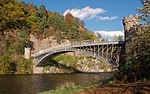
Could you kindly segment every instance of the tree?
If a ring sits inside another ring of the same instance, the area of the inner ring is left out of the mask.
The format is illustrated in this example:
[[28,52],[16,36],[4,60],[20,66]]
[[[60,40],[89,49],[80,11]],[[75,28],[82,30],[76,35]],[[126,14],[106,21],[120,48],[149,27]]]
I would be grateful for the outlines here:
[[150,30],[146,30],[141,32],[136,31],[136,36],[132,38],[130,43],[128,43],[128,46],[126,48],[126,54],[125,61],[126,61],[125,65],[122,66],[119,71],[119,78],[122,80],[132,82],[140,80],[147,78],[149,78],[150,76],[150,69],[149,71],[150,67],[150,57],[149,59],[150,53],[150,37],[149,39],[150,34]]
[[68,24],[72,24],[74,18],[70,12],[69,12],[65,15],[65,19]]
[[47,13],[46,9],[44,5],[41,5],[38,10],[38,11],[37,15],[41,18],[46,18],[47,17]]
[[140,0],[143,6],[143,8],[138,8],[139,12],[141,12],[142,13],[141,18],[148,23],[150,23],[150,0]]
[[0,56],[0,74],[5,74],[10,73],[11,70],[8,68],[10,68],[10,64],[12,60],[8,54],[4,54],[3,56]]
[[150,78],[150,60],[150,37],[149,39],[150,33],[150,25],[149,21],[150,13],[149,8],[150,10],[150,0],[141,0],[142,4],[143,4],[143,8],[139,8],[139,11],[142,12],[141,18],[146,22],[146,23],[141,26],[138,26],[139,29],[131,29],[130,32],[134,32],[134,34],[131,38],[129,42],[126,43],[125,61],[125,63],[120,69],[117,76],[116,74],[116,76],[118,79],[130,82],[132,82],[145,79],[148,78]]
[[103,38],[102,37],[102,35],[101,34],[97,32],[96,34],[99,39]]
[[100,41],[105,42],[109,42],[108,38],[102,38],[102,40]]
[[114,41],[123,41],[123,36],[119,35],[119,36],[114,35]]
[[41,5],[38,9],[36,5],[32,4],[25,4],[25,2],[19,2],[16,0],[0,0],[0,74],[2,73],[6,74],[7,73],[15,73],[17,69],[17,74],[22,69],[19,69],[24,67],[23,72],[29,71],[25,68],[27,68],[31,67],[30,63],[32,63],[30,61],[22,59],[23,57],[24,51],[24,47],[34,45],[28,41],[30,36],[28,35],[33,34],[38,38],[42,39],[46,37],[53,36],[54,36],[57,41],[61,42],[63,39],[67,39],[76,41],[81,39],[81,34],[84,38],[82,39],[93,39],[95,38],[94,34],[90,32],[86,29],[84,27],[84,23],[79,19],[74,17],[69,13],[64,16],[61,14],[54,12],[47,11],[44,5]]
[[25,9],[23,3],[19,2],[16,2],[16,0],[1,0],[0,5],[0,31],[3,31],[8,28],[20,28],[24,25],[26,21],[25,20]]

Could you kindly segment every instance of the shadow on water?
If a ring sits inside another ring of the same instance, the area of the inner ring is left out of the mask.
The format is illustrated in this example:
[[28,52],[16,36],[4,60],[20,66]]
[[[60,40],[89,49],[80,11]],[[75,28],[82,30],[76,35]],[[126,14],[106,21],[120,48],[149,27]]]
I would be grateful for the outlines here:
[[56,87],[62,83],[68,82],[72,82],[76,84],[76,85],[80,85],[84,86],[88,85],[92,82],[96,80],[99,80],[106,79],[110,77],[111,77],[111,73],[74,73],[66,74],[60,73],[62,74],[42,74],[24,75],[0,75],[0,94],[35,94],[39,92],[44,91],[55,89]]

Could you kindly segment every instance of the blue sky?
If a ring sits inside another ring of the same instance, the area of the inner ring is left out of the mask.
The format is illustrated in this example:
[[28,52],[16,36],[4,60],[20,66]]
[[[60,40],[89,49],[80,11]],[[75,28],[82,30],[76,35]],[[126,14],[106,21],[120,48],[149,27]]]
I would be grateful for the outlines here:
[[[91,31],[95,32],[99,32],[103,35],[108,38],[112,38],[112,36],[117,35],[122,35],[123,28],[122,23],[122,18],[131,14],[139,14],[139,13],[136,9],[137,7],[141,7],[141,5],[140,0],[18,0],[20,1],[24,1],[27,3],[33,3],[37,5],[38,7],[43,4],[44,6],[45,4],[46,9],[51,11],[54,12],[58,12],[64,15],[68,12],[71,12],[74,16],[79,18],[84,21],[85,25],[86,28]],[[103,34],[104,33],[106,34]]]

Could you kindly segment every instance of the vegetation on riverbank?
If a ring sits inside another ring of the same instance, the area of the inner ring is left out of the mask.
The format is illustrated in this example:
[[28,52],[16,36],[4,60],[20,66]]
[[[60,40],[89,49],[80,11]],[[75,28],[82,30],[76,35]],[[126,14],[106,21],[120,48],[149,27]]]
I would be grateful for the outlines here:
[[71,82],[68,82],[58,85],[58,87],[56,87],[56,90],[45,91],[37,94],[72,94],[70,93],[74,92],[82,90],[85,90],[97,88],[93,85],[97,85],[96,84],[89,86],[82,86],[74,85],[76,84]]
[[79,41],[91,39],[96,39],[96,36],[91,32],[87,30],[84,26],[84,22],[79,19],[74,17],[69,13],[64,16],[63,15],[56,12],[52,12],[46,9],[44,5],[42,5],[39,7],[31,3],[27,4],[23,1],[19,2],[16,0],[0,0],[0,74],[17,74],[32,73],[32,63],[31,61],[29,65],[25,63],[30,61],[22,59],[23,57],[24,52],[24,48],[28,46],[33,46],[33,43],[29,40],[30,38],[30,34],[31,34],[35,35],[38,40],[43,39],[48,37],[53,36],[55,40],[59,43],[64,39],[71,41]]
[[49,73],[65,73],[80,72],[108,72],[113,71],[113,66],[111,64],[107,63],[103,60],[96,60],[94,57],[90,56],[83,55],[82,53],[75,53],[71,52],[69,53],[63,54],[56,56],[49,61],[44,67],[44,72]]
[[73,87],[64,87],[63,89],[59,89],[55,90],[47,91],[39,93],[37,94],[69,94],[76,91],[83,90],[83,87],[79,86],[75,86]]
[[[79,71],[75,69],[77,65],[78,60],[82,57],[78,56],[74,56],[62,54],[63,55],[59,55],[55,57],[50,60],[49,61],[44,67],[44,69],[45,71],[49,71],[51,74],[52,73],[63,73],[68,72],[66,73],[71,72],[79,72]],[[48,70],[52,70],[51,69],[53,70],[52,71],[50,71]],[[52,68],[55,68],[53,69]]]
[[146,80],[148,81],[142,81],[131,83],[126,83],[112,84],[108,84],[102,87],[99,87],[95,89],[83,90],[78,91],[70,93],[71,94],[149,94],[150,89],[149,85],[150,87],[150,80]]
[[149,94],[150,89],[149,85],[150,87],[150,80],[148,80],[148,79],[144,81],[145,80],[141,81],[143,80],[136,82],[131,83],[127,83],[120,81],[115,81],[112,79],[106,79],[108,80],[99,81],[89,86],[76,86],[62,85],[61,88],[57,88],[56,90],[45,91],[37,94]]

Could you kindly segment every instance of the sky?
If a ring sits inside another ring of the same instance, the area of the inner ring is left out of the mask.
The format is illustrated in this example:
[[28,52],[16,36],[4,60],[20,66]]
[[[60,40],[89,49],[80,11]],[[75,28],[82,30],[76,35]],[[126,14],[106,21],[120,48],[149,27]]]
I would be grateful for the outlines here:
[[124,35],[123,30],[122,19],[124,16],[139,14],[138,10],[136,8],[142,6],[140,0],[20,0],[18,1],[23,1],[27,3],[33,3],[39,7],[40,5],[44,5],[46,8],[46,9],[51,11],[52,12],[58,12],[63,15],[64,15],[68,12],[70,12],[73,16],[77,17],[81,20],[83,20],[87,29],[95,33],[97,33],[97,32],[101,34],[103,38],[107,38],[110,40],[111,40],[115,37],[113,36],[119,36],[119,35],[123,36]]

